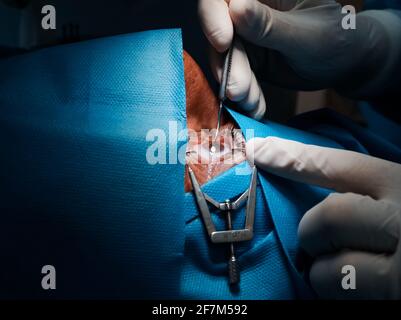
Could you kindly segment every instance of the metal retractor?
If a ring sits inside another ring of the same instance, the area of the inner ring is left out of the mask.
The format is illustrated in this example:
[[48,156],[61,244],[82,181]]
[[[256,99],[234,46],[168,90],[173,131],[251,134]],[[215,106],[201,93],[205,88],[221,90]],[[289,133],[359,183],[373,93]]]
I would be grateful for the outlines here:
[[[240,279],[239,269],[236,257],[235,256],[234,243],[239,242],[248,241],[253,238],[253,230],[256,199],[256,193],[257,171],[256,167],[253,167],[250,187],[240,196],[235,201],[227,200],[221,203],[213,199],[203,192],[202,191],[193,171],[189,167],[189,175],[191,180],[196,201],[206,228],[212,242],[215,243],[230,243],[230,255],[228,263],[229,277],[229,281],[231,285],[237,284]],[[232,225],[232,211],[237,210],[247,199],[245,229],[233,230]],[[221,231],[217,231],[210,214],[208,202],[222,212],[226,214],[227,230]]]

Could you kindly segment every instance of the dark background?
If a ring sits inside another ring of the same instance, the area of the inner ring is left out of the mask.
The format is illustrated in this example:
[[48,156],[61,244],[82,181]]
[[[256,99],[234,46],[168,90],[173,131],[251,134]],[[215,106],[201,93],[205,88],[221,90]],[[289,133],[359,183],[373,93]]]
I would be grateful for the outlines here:
[[[192,55],[202,68],[213,87],[217,89],[217,84],[210,72],[207,56],[208,44],[202,32],[197,15],[197,0],[99,0],[95,1],[63,0],[0,0],[0,58],[40,48],[101,37],[146,30],[165,28],[182,28],[184,48]],[[295,114],[315,109],[321,107],[332,107],[337,110],[358,119],[353,102],[340,97],[331,91],[322,91],[309,93],[287,90],[262,84],[268,106],[268,112],[267,117],[272,120],[284,123]],[[41,25],[41,8],[48,3],[56,7],[56,30],[42,30]]]

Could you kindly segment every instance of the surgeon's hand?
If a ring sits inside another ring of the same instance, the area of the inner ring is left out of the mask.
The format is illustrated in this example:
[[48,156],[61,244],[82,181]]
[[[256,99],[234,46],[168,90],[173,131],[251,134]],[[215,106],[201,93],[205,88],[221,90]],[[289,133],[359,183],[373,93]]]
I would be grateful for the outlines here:
[[[247,143],[247,153],[249,160],[254,162],[259,168],[273,174],[304,183],[316,185],[335,190],[332,194],[305,214],[300,224],[298,232],[301,247],[315,259],[310,272],[310,278],[312,286],[321,298],[392,299],[401,299],[401,253],[400,238],[401,216],[401,165],[391,162],[353,152],[302,144],[297,142],[270,137],[265,139],[253,139]],[[342,289],[342,268],[348,264],[356,269],[356,290],[346,290]]]
[[221,53],[228,49],[233,38],[234,29],[244,39],[253,44],[247,47],[248,57],[243,43],[236,41],[233,57],[231,78],[228,84],[228,96],[252,116],[259,119],[266,109],[266,103],[255,75],[250,66],[251,61],[259,79],[281,86],[295,89],[312,90],[333,87],[344,93],[354,97],[365,98],[378,95],[391,86],[391,77],[399,79],[395,66],[399,66],[401,48],[398,44],[401,36],[401,20],[394,14],[385,10],[360,12],[357,16],[355,30],[345,30],[342,26],[343,15],[341,5],[334,0],[199,0],[199,14],[204,32],[213,47],[211,60],[212,68],[219,81],[221,77]]
[[[187,168],[190,166],[198,181],[201,185],[212,179],[235,165],[245,161],[245,141],[242,135],[236,130],[237,126],[231,117],[226,113],[222,113],[221,126],[217,138],[213,130],[216,128],[218,113],[219,103],[204,74],[199,66],[196,62],[188,53],[184,51],[184,64],[186,95],[186,107],[188,134],[188,142],[187,146],[185,178],[184,183],[185,191],[188,192],[192,190],[192,185]],[[219,146],[218,151],[211,156],[209,149],[212,141]],[[210,131],[201,133],[205,129]]]

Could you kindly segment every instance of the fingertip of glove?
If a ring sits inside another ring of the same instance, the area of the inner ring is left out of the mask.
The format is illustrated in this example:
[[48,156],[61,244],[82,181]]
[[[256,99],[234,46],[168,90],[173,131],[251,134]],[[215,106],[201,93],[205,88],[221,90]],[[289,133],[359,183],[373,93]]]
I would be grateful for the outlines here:
[[316,260],[311,267],[309,275],[312,288],[314,289],[317,294],[321,296],[324,295],[326,282],[325,279],[330,276],[330,269],[327,261],[323,258]]
[[251,164],[259,165],[265,152],[265,150],[269,150],[268,145],[270,140],[270,136],[269,138],[261,138],[257,137],[257,138],[250,139],[247,143],[246,147],[246,151],[248,160]]
[[231,0],[229,6],[230,14],[233,20],[236,25],[244,26],[248,26],[253,22],[255,15],[255,2],[251,0]]
[[248,159],[250,163],[262,168],[263,169],[268,171],[279,168],[282,166],[279,161],[280,159],[276,156],[279,154],[283,155],[283,151],[281,146],[283,143],[283,139],[276,137],[271,136],[266,138],[255,138],[248,141],[246,150]]
[[207,35],[207,37],[209,41],[217,52],[219,53],[223,53],[228,50],[231,44],[233,37],[233,29],[229,27],[224,27],[226,28],[221,28],[216,31],[212,33]]
[[266,115],[267,108],[266,103],[263,92],[260,89],[259,94],[258,102],[256,104],[256,108],[250,112],[249,111],[249,116],[250,116],[254,119],[259,121],[260,120]]

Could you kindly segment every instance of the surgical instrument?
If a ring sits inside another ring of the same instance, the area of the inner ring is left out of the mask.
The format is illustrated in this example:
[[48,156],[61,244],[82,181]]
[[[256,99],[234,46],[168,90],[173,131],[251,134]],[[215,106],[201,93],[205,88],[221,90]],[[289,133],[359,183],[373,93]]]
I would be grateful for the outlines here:
[[[221,203],[215,200],[202,191],[192,169],[189,166],[189,175],[192,183],[195,199],[199,209],[203,221],[212,243],[229,243],[230,247],[230,254],[228,264],[229,284],[234,285],[240,281],[240,274],[237,259],[235,256],[234,243],[239,242],[248,241],[253,238],[253,230],[256,200],[257,169],[253,166],[251,180],[249,188],[240,196],[235,201],[229,200],[229,199]],[[220,211],[226,214],[227,230],[217,231],[212,219],[208,205],[209,202]],[[247,200],[245,224],[245,228],[240,230],[233,229],[232,220],[232,212],[240,208],[240,207],[245,201]]]
[[218,119],[216,132],[214,141],[215,140],[216,140],[220,129],[221,123],[221,118],[222,114],[223,104],[227,98],[227,87],[230,74],[231,70],[232,60],[235,40],[235,36],[225,56],[223,70],[219,92],[218,98],[220,103],[219,106]]

